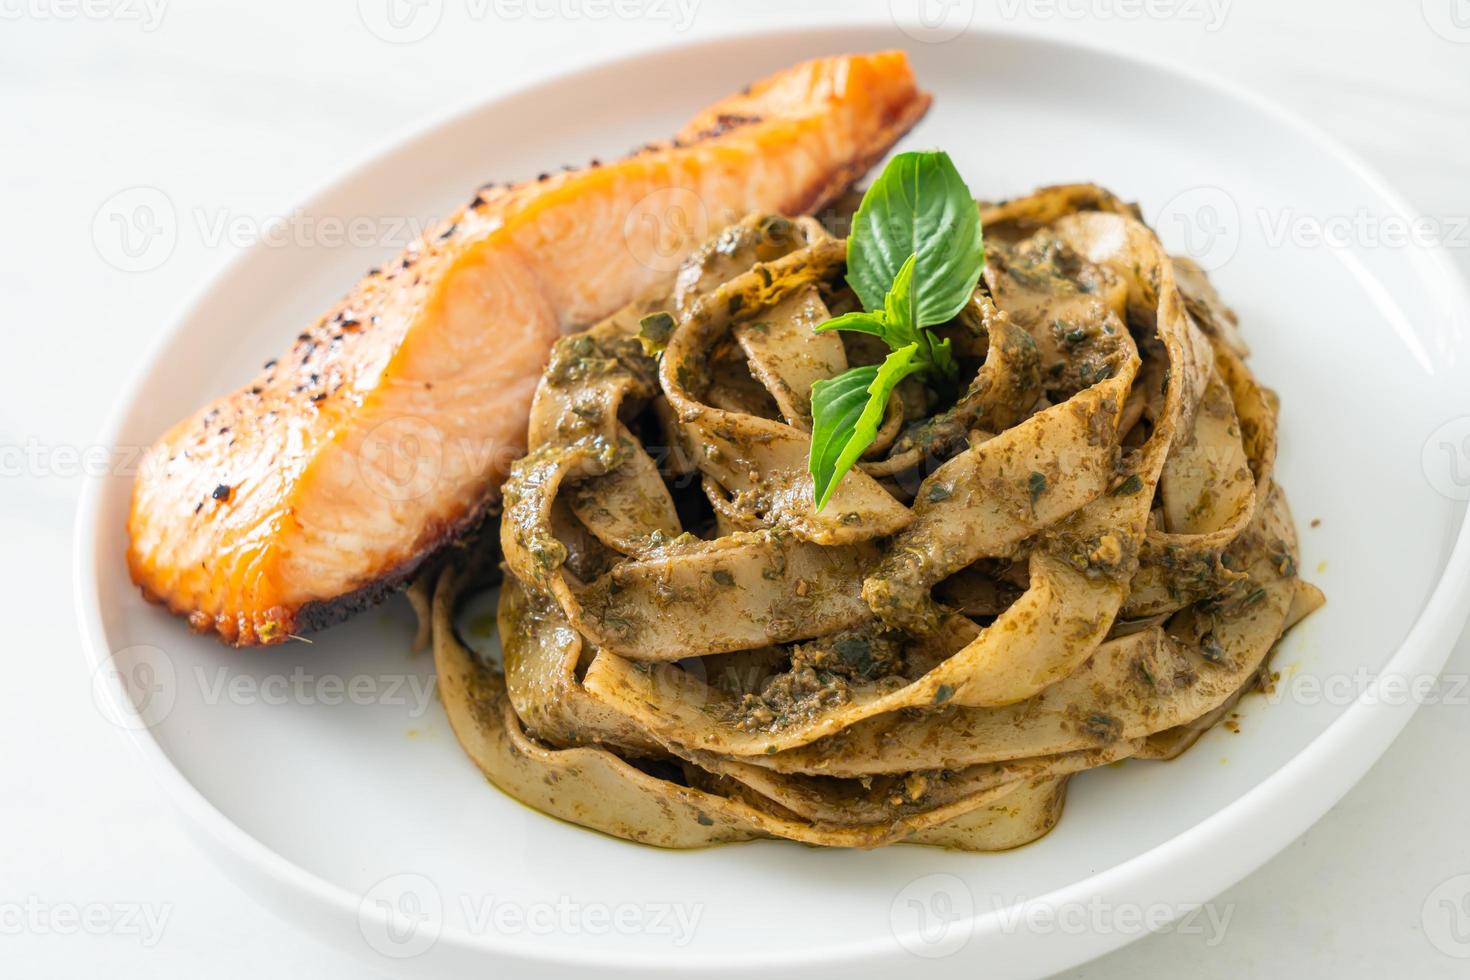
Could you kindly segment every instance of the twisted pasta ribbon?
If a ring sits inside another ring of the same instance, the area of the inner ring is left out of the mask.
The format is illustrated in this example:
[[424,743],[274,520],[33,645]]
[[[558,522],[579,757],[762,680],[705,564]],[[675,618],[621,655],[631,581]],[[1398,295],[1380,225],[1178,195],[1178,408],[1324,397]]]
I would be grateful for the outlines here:
[[1054,825],[1070,775],[1132,756],[1168,758],[1182,751],[1254,684],[1281,634],[1323,601],[1297,574],[1295,537],[1284,495],[1274,482],[1276,398],[1248,372],[1234,319],[1196,266],[1168,256],[1133,208],[1093,185],[1067,185],[982,209],[989,263],[969,307],[941,329],[971,377],[949,405],[910,380],[895,392],[875,443],[818,512],[807,467],[811,383],[883,356],[870,337],[814,332],[813,327],[855,302],[841,280],[846,246],[810,220],[754,215],[718,235],[679,272],[671,296],[642,303],[558,344],[532,407],[528,451],[507,481],[499,543],[508,574],[499,595],[504,669],[482,662],[457,639],[451,618],[475,568],[445,570],[433,593],[430,630],[445,703],[460,741],[489,778],[512,795],[552,814],[626,838],[676,848],[763,836],[858,848],[903,841],[982,850],[1018,846]]

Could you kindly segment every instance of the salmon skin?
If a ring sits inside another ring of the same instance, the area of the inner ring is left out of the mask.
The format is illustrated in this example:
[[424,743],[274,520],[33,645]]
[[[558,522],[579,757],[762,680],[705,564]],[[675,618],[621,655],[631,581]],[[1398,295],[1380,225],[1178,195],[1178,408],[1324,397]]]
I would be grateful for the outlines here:
[[627,158],[509,186],[483,188],[473,201],[361,282],[247,385],[177,424],[151,449],[135,482],[128,521],[130,574],[145,596],[236,647],[270,644],[332,624],[381,598],[491,509],[510,463],[523,452],[530,401],[553,342],[670,282],[679,263],[706,236],[750,211],[799,214],[820,208],[850,186],[923,115],[929,104],[901,51],[816,59],[768,78],[698,114],[673,140],[650,145]]

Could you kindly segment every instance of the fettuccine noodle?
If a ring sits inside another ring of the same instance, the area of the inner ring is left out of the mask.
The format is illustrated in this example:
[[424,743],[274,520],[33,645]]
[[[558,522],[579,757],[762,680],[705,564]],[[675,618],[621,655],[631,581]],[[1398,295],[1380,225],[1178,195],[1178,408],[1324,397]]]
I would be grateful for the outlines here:
[[[506,482],[500,544],[506,573],[498,602],[504,669],[476,658],[452,628],[458,598],[484,582],[494,551],[441,573],[428,615],[442,694],[457,736],[484,774],[509,794],[557,817],[643,843],[683,848],[766,836],[847,848],[909,842],[979,850],[1011,848],[1042,835],[1056,822],[1070,775],[1130,757],[1169,758],[1185,749],[1255,683],[1281,634],[1323,600],[1297,573],[1297,543],[1284,495],[1274,482],[1276,398],[1250,375],[1234,318],[1195,265],[1168,256],[1133,208],[1091,184],[1054,188],[981,210],[989,261],[967,310],[942,329],[967,371],[968,386],[942,411],[922,386],[905,382],[891,400],[877,439],[819,512],[807,470],[811,383],[882,358],[862,334],[815,333],[811,328],[856,302],[842,281],[847,246],[812,220],[753,215],[720,235],[685,265],[670,295],[637,305],[557,345],[531,411],[529,450]],[[666,309],[674,327],[657,355],[640,338],[640,319]]]

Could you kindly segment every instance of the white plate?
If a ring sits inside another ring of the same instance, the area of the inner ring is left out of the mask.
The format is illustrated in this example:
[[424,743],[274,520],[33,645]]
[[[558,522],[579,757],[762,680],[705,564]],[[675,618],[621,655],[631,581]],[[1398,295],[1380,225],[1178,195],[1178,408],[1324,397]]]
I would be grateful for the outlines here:
[[[1339,147],[1269,105],[1188,74],[1091,49],[1011,35],[976,34],[925,44],[894,31],[849,28],[778,33],[663,51],[580,73],[486,105],[412,138],[336,183],[304,208],[308,215],[430,217],[450,210],[484,179],[521,177],[636,145],[754,77],[816,54],[907,45],[936,107],[904,145],[948,148],[977,194],[1002,197],[1046,183],[1091,178],[1140,203],[1173,249],[1194,249],[1241,315],[1259,376],[1282,393],[1280,476],[1298,517],[1306,575],[1325,589],[1330,602],[1278,651],[1283,697],[1245,701],[1240,735],[1217,729],[1175,764],[1131,763],[1078,777],[1059,828],[1035,845],[993,856],[899,847],[868,853],[825,851],[768,841],[683,854],[633,846],[530,812],[487,785],[456,745],[437,701],[415,702],[433,674],[427,657],[408,658],[411,615],[401,599],[302,644],[232,653],[145,604],[127,580],[123,559],[127,476],[90,485],[79,514],[76,589],[103,706],[145,691],[142,719],[120,707],[117,717],[207,850],[281,914],[344,948],[434,975],[471,975],[516,963],[519,976],[575,961],[634,976],[654,969],[736,974],[771,963],[809,963],[812,975],[888,976],[928,956],[943,974],[1038,976],[1112,949],[1237,881],[1310,825],[1365,771],[1412,714],[1412,699],[1374,685],[1373,678],[1432,678],[1464,619],[1470,552],[1462,526],[1469,485],[1453,465],[1466,445],[1470,360],[1467,290],[1438,252],[1382,241],[1410,216],[1399,197]],[[205,290],[148,361],[106,438],[113,445],[144,445],[205,399],[239,384],[384,252],[287,244],[253,248]],[[1303,238],[1315,224],[1347,234],[1340,248]]]

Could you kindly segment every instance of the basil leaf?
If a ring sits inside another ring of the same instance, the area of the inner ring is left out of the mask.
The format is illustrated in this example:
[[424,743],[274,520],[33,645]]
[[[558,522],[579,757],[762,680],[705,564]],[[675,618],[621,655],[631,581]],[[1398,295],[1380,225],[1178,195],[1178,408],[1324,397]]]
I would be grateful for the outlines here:
[[814,496],[819,510],[824,507],[841,475],[836,472],[837,459],[856,430],[857,423],[868,399],[868,389],[876,378],[879,367],[874,365],[854,368],[830,379],[818,380],[812,384],[811,399],[813,426],[811,436],[808,469],[814,480]]
[[865,333],[886,339],[889,334],[884,316],[880,313],[872,313],[861,311],[855,311],[824,321],[813,329],[818,333],[834,330],[845,330]]
[[926,329],[952,319],[969,302],[985,261],[978,208],[947,153],[902,153],[893,159],[863,197],[848,240],[847,279],[865,308],[817,325],[816,331],[851,330],[880,337],[893,351],[881,366],[858,368],[812,385],[813,428],[809,464],[818,511],[824,509],[837,484],[875,438],[889,397],[902,378],[923,371],[948,395],[958,372],[950,341]]
[[813,427],[808,469],[814,479],[814,495],[819,513],[826,506],[841,479],[875,438],[891,393],[904,378],[925,366],[924,362],[913,360],[920,346],[916,342],[890,353],[881,365],[853,368],[834,378],[817,381],[812,386]]
[[917,260],[916,255],[910,255],[900,268],[883,300],[883,315],[891,338],[888,342],[893,349],[918,341],[915,303],[916,299],[913,281]]
[[879,309],[908,256],[916,255],[914,327],[938,325],[954,317],[969,299],[985,261],[978,208],[948,155],[942,152],[910,152],[897,155],[865,194],[854,220],[848,246],[848,281],[868,311]]
[[945,378],[952,379],[958,374],[958,366],[952,354],[952,344],[950,338],[937,339],[935,334],[928,330],[922,332],[928,344],[930,359],[935,367]]
[[[845,330],[866,333],[883,339],[892,350],[921,341],[914,324],[913,274],[916,266],[916,258],[911,255],[900,269],[889,292],[885,296],[882,308],[872,312],[856,311],[825,321],[814,328],[817,333],[832,330]],[[920,344],[927,349],[928,344]]]

